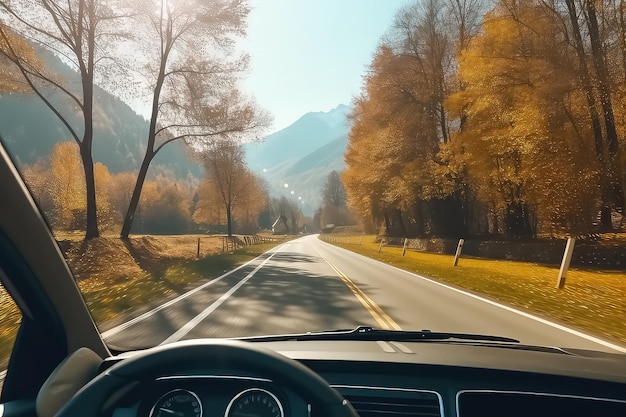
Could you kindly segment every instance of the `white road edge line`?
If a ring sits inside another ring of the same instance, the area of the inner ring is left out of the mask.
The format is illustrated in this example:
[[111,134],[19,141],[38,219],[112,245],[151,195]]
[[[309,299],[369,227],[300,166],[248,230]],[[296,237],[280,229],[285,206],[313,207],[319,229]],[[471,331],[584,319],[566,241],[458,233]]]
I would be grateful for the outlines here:
[[240,281],[199,314],[175,332],[158,345],[162,345],[180,340],[183,337],[214,311],[234,293],[259,271],[264,266],[269,262],[274,255],[281,251],[285,245],[282,245],[252,271]]
[[[550,321],[499,303],[482,297],[439,282],[432,279],[379,261],[342,248],[338,248],[345,251],[375,262],[385,265],[389,267],[429,282],[467,296],[473,298],[533,320],[588,340],[615,350],[621,353],[626,353],[626,348],[599,338],[565,326]],[[319,242],[332,246],[334,246],[322,241],[318,239]]]
[[207,287],[217,282],[257,260],[265,254],[262,254],[232,270],[225,273],[220,276],[185,293],[155,308],[132,319],[105,332],[101,333],[101,337],[105,339],[109,338],[139,322],[144,320],[152,316],[161,310],[166,308],[182,300]]

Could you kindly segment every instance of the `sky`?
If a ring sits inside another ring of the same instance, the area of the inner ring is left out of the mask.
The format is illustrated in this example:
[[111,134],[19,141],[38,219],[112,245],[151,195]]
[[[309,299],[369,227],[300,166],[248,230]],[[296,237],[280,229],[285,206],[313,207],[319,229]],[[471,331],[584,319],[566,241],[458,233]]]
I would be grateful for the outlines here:
[[364,74],[382,37],[392,24],[396,12],[409,0],[249,0],[252,10],[248,19],[247,37],[242,46],[250,56],[251,72],[243,84],[244,90],[255,97],[259,105],[270,112],[274,119],[271,133],[286,127],[309,111],[328,111],[341,104],[349,104],[360,91]]

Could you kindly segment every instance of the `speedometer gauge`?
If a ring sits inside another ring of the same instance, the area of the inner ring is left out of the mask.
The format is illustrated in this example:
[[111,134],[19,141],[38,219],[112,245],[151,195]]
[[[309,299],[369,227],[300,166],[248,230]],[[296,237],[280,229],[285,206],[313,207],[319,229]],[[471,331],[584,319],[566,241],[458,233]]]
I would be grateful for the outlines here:
[[266,390],[258,388],[251,388],[236,395],[230,402],[226,410],[225,417],[284,417],[283,406],[276,396],[270,392]]
[[153,407],[150,413],[150,417],[202,417],[202,405],[198,396],[193,392],[186,390],[178,389],[169,392],[160,397]]

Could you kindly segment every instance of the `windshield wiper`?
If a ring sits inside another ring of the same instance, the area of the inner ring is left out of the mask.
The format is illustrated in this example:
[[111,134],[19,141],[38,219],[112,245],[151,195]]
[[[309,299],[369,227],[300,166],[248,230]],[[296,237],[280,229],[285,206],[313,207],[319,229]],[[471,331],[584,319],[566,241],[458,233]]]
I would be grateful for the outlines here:
[[516,343],[520,343],[520,341],[515,339],[499,336],[460,333],[438,332],[433,332],[429,330],[412,331],[375,329],[369,326],[359,326],[354,329],[342,329],[294,334],[262,336],[258,336],[239,338],[237,339],[253,342],[296,341],[321,340],[341,340],[376,341],[380,340],[385,341],[422,341],[445,340],[465,340]]

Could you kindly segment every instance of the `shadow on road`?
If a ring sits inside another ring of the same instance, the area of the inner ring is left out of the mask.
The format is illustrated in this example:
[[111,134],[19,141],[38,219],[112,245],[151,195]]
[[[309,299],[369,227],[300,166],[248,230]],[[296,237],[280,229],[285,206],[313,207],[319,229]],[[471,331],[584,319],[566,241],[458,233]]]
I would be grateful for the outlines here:
[[[307,332],[341,328],[353,328],[360,324],[376,326],[376,322],[343,282],[330,268],[322,258],[299,253],[281,252],[276,254],[245,283],[233,293],[213,312],[183,338],[234,337]],[[225,293],[244,279],[253,269],[254,264],[227,277],[217,284],[208,287],[186,299],[158,312],[149,319],[135,325],[115,337],[116,345],[131,348],[153,346],[159,343],[208,308]],[[258,265],[271,254],[260,257]],[[368,293],[368,287],[361,286],[364,291]],[[135,251],[135,255],[141,259],[141,254]]]
[[272,257],[272,261],[278,262],[297,263],[313,263],[323,261],[319,257],[297,253],[281,252],[276,254]]
[[282,252],[277,254],[228,300],[184,338],[205,337],[233,337],[272,334],[293,333],[341,328],[353,328],[360,324],[376,325],[373,319],[338,276],[326,272],[331,268],[319,257],[296,253]]

